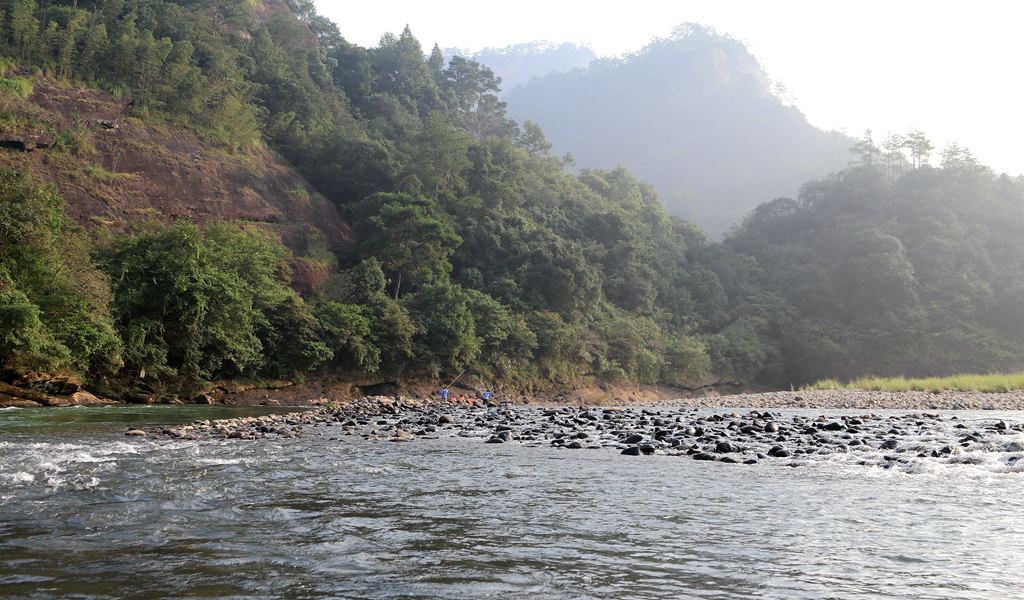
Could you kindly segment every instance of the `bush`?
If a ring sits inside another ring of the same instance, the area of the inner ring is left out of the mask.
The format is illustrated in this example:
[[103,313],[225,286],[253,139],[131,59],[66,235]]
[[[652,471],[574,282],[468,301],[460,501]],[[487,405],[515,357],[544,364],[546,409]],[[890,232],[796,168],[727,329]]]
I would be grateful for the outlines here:
[[15,76],[17,77],[5,78],[0,77],[0,94],[4,94],[23,99],[27,99],[33,92],[33,84],[26,78]]
[[316,337],[317,324],[288,285],[287,250],[255,229],[225,224],[213,225],[204,230],[182,220],[165,229],[155,223],[136,235],[124,235],[116,239],[106,267],[115,281],[116,322],[125,342],[125,365],[138,373],[175,374],[185,379],[205,379],[256,373],[271,360],[274,371],[313,369],[331,355]]

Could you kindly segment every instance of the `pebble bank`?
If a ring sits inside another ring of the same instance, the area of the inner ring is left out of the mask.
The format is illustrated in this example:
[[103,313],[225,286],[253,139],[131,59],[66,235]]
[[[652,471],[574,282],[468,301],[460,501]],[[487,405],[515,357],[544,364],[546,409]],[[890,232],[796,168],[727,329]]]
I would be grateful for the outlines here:
[[[1021,397],[997,398],[984,394],[984,401],[969,394],[928,395],[829,391],[730,396],[729,401],[750,401],[748,408],[711,411],[696,407],[513,407],[480,402],[440,403],[436,401],[370,397],[343,406],[319,408],[299,413],[196,422],[184,426],[129,430],[124,434],[131,437],[164,436],[187,440],[219,439],[258,440],[320,436],[360,436],[367,440],[404,442],[445,437],[476,438],[482,443],[545,446],[561,450],[614,450],[625,456],[664,454],[725,463],[757,464],[762,461],[792,461],[841,453],[863,456],[861,463],[886,467],[922,458],[953,462],[975,461],[978,452],[1000,453],[1000,460],[1011,467],[1024,457],[1024,424],[995,419],[966,419],[932,410],[938,406],[999,407],[1006,410]],[[857,414],[783,415],[777,409],[800,408],[865,409]],[[905,406],[916,410],[902,415],[877,415],[870,408],[900,409]],[[929,408],[918,409],[924,401]]]

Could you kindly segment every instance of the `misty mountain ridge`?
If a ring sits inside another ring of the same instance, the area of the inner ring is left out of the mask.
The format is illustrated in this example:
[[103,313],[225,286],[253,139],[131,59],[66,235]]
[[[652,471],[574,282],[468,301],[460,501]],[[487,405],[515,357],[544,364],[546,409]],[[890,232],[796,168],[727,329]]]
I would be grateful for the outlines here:
[[446,64],[454,56],[459,56],[476,61],[492,69],[498,77],[502,77],[502,88],[504,95],[516,86],[525,85],[534,77],[541,77],[553,72],[563,72],[578,68],[584,68],[599,57],[588,44],[577,44],[569,42],[557,43],[544,40],[531,41],[533,42],[510,45],[503,48],[494,48],[490,47],[474,52],[468,49],[450,48],[443,49]]
[[802,182],[845,168],[853,138],[836,131],[825,132],[813,126],[773,85],[765,69],[742,42],[703,25],[688,23],[676,27],[668,38],[657,38],[636,53],[592,61],[587,67],[543,76],[506,93],[510,116],[521,122],[527,119],[540,123],[558,155],[570,151],[581,164],[603,168],[625,166],[658,189],[668,212],[696,222],[713,235],[721,234],[758,204],[779,195],[795,197]]

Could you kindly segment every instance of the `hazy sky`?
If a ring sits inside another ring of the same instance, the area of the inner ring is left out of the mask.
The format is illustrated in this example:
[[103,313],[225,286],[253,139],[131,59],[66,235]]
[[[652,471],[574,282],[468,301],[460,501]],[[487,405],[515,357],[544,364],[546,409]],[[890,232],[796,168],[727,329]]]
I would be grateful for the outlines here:
[[840,129],[857,136],[870,127],[879,143],[888,131],[904,133],[913,127],[925,132],[938,149],[952,140],[968,148],[983,162],[999,172],[1024,173],[1024,78],[1018,62],[1024,57],[1024,2],[1011,0],[965,3],[898,1],[821,2],[720,0],[716,1],[632,0],[618,3],[526,0],[508,3],[455,0],[440,2],[397,0],[379,4],[316,0],[318,11],[337,23],[348,41],[374,47],[384,32],[399,33],[407,23],[428,52],[432,44],[476,50],[538,40],[590,44],[599,56],[615,56],[639,49],[654,37],[666,37],[674,26],[687,21],[702,23],[745,42],[774,80],[782,81],[812,124],[825,129]]

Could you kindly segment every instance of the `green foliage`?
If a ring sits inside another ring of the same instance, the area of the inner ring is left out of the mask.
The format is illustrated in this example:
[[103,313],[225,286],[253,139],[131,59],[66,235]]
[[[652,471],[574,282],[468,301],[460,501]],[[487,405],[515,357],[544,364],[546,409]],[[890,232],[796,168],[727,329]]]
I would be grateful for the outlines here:
[[8,95],[19,98],[26,99],[32,94],[33,86],[31,82],[24,77],[17,77],[5,78],[0,77],[0,94]]
[[81,229],[73,226],[64,213],[62,201],[52,186],[44,186],[34,182],[20,170],[5,168],[0,170],[0,332],[0,365],[12,368],[35,368],[83,373],[91,369],[117,368],[119,344],[106,308],[110,297],[106,278],[94,266],[88,254],[87,238]]
[[422,282],[446,281],[451,268],[447,259],[461,241],[449,224],[445,222],[430,199],[400,193],[396,194],[376,194],[351,207],[354,228],[359,234],[359,243],[356,250],[361,258],[375,257],[385,270],[394,274],[393,299],[398,300],[403,275],[407,274]]
[[75,171],[98,181],[118,181],[132,178],[135,175],[128,173],[118,173],[108,171],[99,166],[93,165],[84,165]]
[[766,332],[768,323],[763,319],[749,316],[745,316],[732,323],[721,332],[706,337],[706,339],[712,367],[716,373],[727,379],[739,382],[751,381],[763,370],[774,349],[766,343],[762,336]]
[[435,376],[443,370],[458,372],[471,364],[481,353],[481,340],[477,337],[474,316],[471,311],[472,297],[459,286],[444,284],[430,284],[423,287],[404,301],[403,305],[409,309],[417,325],[417,334],[415,340],[419,347],[417,354],[420,360]]
[[357,368],[374,373],[380,366],[380,350],[370,341],[371,321],[359,306],[327,301],[318,304],[315,309],[315,316],[322,329],[322,336],[333,358],[333,366],[343,368]]
[[[727,246],[758,261],[753,281],[789,307],[784,312],[796,310],[800,319],[769,318],[769,328],[760,335],[780,350],[790,382],[853,377],[866,372],[925,374],[965,370],[984,371],[1014,367],[1024,360],[1024,328],[1016,325],[1024,319],[1024,302],[1021,295],[1024,254],[1021,250],[1024,200],[1017,191],[1020,184],[1007,177],[998,178],[955,144],[944,150],[942,170],[927,166],[928,140],[914,131],[911,166],[901,177],[893,172],[893,160],[868,159],[870,139],[859,146],[860,159],[843,173],[805,185],[798,200],[779,199],[761,206],[726,241]],[[904,146],[889,140],[886,151],[895,152]]]
[[264,369],[280,373],[308,370],[333,357],[328,346],[316,338],[318,325],[300,298],[290,289],[284,248],[255,230],[227,224],[213,225],[204,230],[182,220],[165,229],[152,224],[136,235],[117,236],[104,264],[115,284],[115,318],[125,344],[125,366],[135,372],[177,376],[189,381],[254,373]]

